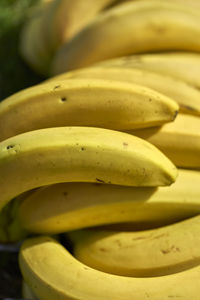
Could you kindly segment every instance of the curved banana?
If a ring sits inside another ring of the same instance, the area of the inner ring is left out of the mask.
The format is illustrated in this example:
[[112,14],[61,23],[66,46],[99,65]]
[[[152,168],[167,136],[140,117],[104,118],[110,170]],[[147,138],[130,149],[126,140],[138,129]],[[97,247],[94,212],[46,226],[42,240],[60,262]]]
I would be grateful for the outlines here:
[[61,233],[67,231],[100,225],[128,222],[132,222],[132,228],[146,229],[161,226],[200,214],[200,189],[199,185],[200,181],[200,172],[191,170],[184,170],[180,169],[178,178],[174,184],[169,187],[151,188],[129,187],[100,184],[82,183],[63,183],[41,188],[27,196],[20,204],[16,216],[19,220],[19,223],[28,231],[43,234]]
[[186,168],[200,169],[200,121],[199,117],[189,115],[179,114],[178,115],[175,121],[171,123],[163,125],[162,127],[157,127],[138,130],[132,130],[127,132],[144,139],[153,144],[158,148],[168,157],[169,157],[176,166]]
[[112,129],[121,129],[125,130],[158,125],[174,120],[177,114],[179,108],[175,101],[157,92],[145,87],[124,82],[104,80],[79,79],[75,80],[70,80],[51,82],[29,88],[19,92],[11,96],[0,103],[0,140],[25,132],[37,129],[44,128],[64,126],[90,126],[107,128]]
[[166,156],[154,146],[147,142],[141,139],[125,133],[101,128],[83,127],[59,127],[36,130],[15,136],[0,143],[0,188],[1,192],[0,201],[0,209],[13,198],[22,193],[31,189],[42,186],[62,182],[103,182],[112,184],[132,186],[148,186],[169,185],[174,182],[177,176],[177,169]]
[[111,58],[138,53],[157,51],[177,50],[182,51],[191,51],[200,52],[200,43],[199,39],[200,31],[200,25],[199,18],[200,14],[198,10],[183,4],[156,0],[142,0],[144,1],[129,2],[115,7],[105,12],[100,14],[87,26],[68,43],[64,44],[57,53],[52,63],[52,74],[58,74],[70,70],[90,65],[96,62]]
[[47,37],[47,43],[46,47],[52,54],[65,42],[67,42],[74,36],[92,20],[98,12],[102,10],[109,5],[117,1],[115,0],[79,0],[54,0],[45,12],[43,18],[43,24]]
[[152,89],[161,93],[169,97],[177,102],[180,107],[180,111],[184,113],[198,115],[200,116],[200,94],[199,90],[192,86],[184,82],[173,77],[153,72],[145,69],[129,68],[112,67],[106,66],[106,68],[103,66],[94,66],[88,68],[77,70],[71,72],[67,72],[50,79],[49,81],[55,80],[78,79],[96,79],[115,80],[123,82],[128,82],[134,84],[142,85]]
[[107,6],[117,1],[115,0],[73,0],[75,1],[67,0],[49,0],[40,2],[40,16],[30,16],[25,25],[21,33],[20,51],[23,57],[26,61],[34,70],[43,75],[47,76],[49,72],[49,65],[56,51],[64,42],[68,42],[71,38],[94,18],[96,14]]
[[94,66],[113,68],[113,67],[120,68],[137,68],[150,71],[156,72],[161,74],[166,75],[185,81],[185,82],[194,86],[200,89],[200,54],[192,52],[186,53],[188,52],[171,52],[167,53],[150,53],[126,56],[107,60],[99,62]]
[[200,276],[200,265],[181,272],[164,276],[145,278],[139,278],[120,276],[104,273],[86,266],[77,260],[60,244],[55,240],[49,237],[36,237],[25,241],[22,246],[19,255],[19,262],[21,271],[25,280],[37,297],[42,300],[56,300],[54,299],[64,300],[68,299],[91,300],[97,299],[118,300],[124,299],[131,300],[134,298],[138,300],[150,299],[155,300],[167,300],[174,297],[186,300],[195,299],[199,292]]
[[96,230],[83,230],[68,233],[67,236],[72,240],[73,246],[73,254],[78,260],[92,268],[108,273],[125,276],[144,277],[161,276],[179,272],[200,264],[200,255],[199,251],[200,243],[200,237],[199,233],[200,223],[200,215],[189,219],[166,226],[150,230],[135,232],[120,232]]

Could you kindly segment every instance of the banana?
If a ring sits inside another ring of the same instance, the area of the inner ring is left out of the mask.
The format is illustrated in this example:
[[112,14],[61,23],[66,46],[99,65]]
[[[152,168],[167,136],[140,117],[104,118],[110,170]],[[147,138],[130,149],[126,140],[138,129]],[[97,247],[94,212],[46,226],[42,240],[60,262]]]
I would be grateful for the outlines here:
[[144,139],[153,144],[158,148],[168,157],[169,157],[176,166],[186,168],[200,169],[200,119],[197,117],[189,115],[179,114],[174,122],[165,125],[161,127],[157,127],[145,129],[128,131],[128,133],[139,137]]
[[177,176],[177,169],[166,156],[155,147],[149,143],[141,139],[125,133],[107,129],[87,127],[57,127],[37,130],[21,134],[6,140],[0,143],[0,188],[1,192],[0,203],[0,209],[7,204],[10,200],[24,192],[42,186],[62,182],[103,182],[113,184],[131,186],[150,186],[169,185],[175,181]]
[[124,82],[101,80],[81,79],[74,80],[70,80],[51,82],[35,86],[21,91],[11,96],[0,103],[0,141],[21,133],[33,130],[44,128],[64,126],[88,126],[101,127],[111,129],[124,130],[160,125],[166,122],[173,121],[177,114],[179,108],[175,101],[157,92],[145,87]]
[[[16,198],[18,199],[14,199],[0,211],[0,243],[6,244],[7,243],[15,243],[19,241],[24,239],[28,234],[28,233],[20,223],[18,217],[17,219],[18,207],[21,200],[21,197]],[[29,193],[25,194],[28,195],[28,194]]]
[[117,1],[115,0],[79,0],[73,0],[75,1],[67,0],[54,0],[45,12],[43,18],[43,22],[44,30],[46,33],[48,42],[47,43],[47,47],[50,52],[53,53],[65,42],[67,42],[74,36],[92,20],[98,12],[104,9],[109,5]]
[[200,189],[199,185],[200,179],[200,172],[191,170],[186,170],[180,169],[178,178],[174,184],[169,187],[152,188],[130,187],[112,185],[84,183],[63,183],[41,188],[27,196],[20,204],[16,216],[20,220],[18,221],[23,228],[30,232],[45,234],[61,233],[68,231],[100,225],[128,222],[132,222],[132,228],[140,229],[151,228],[165,225],[200,214]]
[[200,257],[199,253],[200,241],[199,231],[200,225],[200,215],[174,224],[154,229],[137,232],[120,232],[96,230],[82,230],[68,233],[66,237],[70,238],[73,244],[73,254],[78,260],[92,268],[108,273],[124,276],[145,277],[161,276],[179,272],[193,267],[200,264]]
[[200,266],[198,265],[181,272],[164,276],[144,278],[138,278],[114,275],[102,272],[91,268],[83,264],[74,258],[62,245],[52,238],[43,236],[29,239],[24,242],[20,250],[19,257],[19,263],[21,271],[25,280],[37,297],[42,300],[56,300],[54,299],[64,300],[68,299],[91,300],[97,299],[118,300],[124,299],[129,300],[137,299],[138,300],[150,299],[155,300],[167,300],[171,298],[181,298],[185,300],[197,299],[199,294],[200,274]]
[[22,284],[22,297],[26,299],[33,300],[39,300],[34,294],[31,289],[23,279]]
[[137,54],[128,56],[120,57],[99,62],[95,66],[113,68],[113,67],[120,68],[137,68],[150,71],[156,72],[161,74],[170,76],[184,81],[187,83],[192,85],[197,88],[200,88],[200,54],[196,53],[176,52],[171,52],[167,53],[152,53],[136,55]]
[[40,14],[35,16],[31,16],[27,21],[21,33],[20,51],[22,56],[31,67],[37,72],[47,77],[49,70],[48,70],[50,62],[56,51],[64,42],[68,42],[72,37],[92,20],[98,12],[117,0],[76,0],[72,1],[68,0],[50,0],[40,2]]
[[199,11],[187,5],[165,1],[153,0],[142,0],[144,1],[128,2],[108,10],[100,14],[87,26],[68,43],[64,44],[55,56],[52,63],[51,70],[51,74],[54,75],[70,70],[91,65],[96,62],[111,58],[138,53],[157,51],[166,51],[170,50],[189,51],[200,52],[200,43],[199,38],[200,32]]
[[129,68],[124,67],[122,68],[116,66],[112,67],[107,66],[106,68],[103,66],[95,66],[87,68],[64,73],[51,78],[47,82],[54,80],[79,79],[96,79],[115,80],[123,82],[127,82],[131,83],[145,86],[161,93],[169,97],[177,102],[180,107],[180,111],[184,113],[198,115],[200,116],[200,93],[198,89],[184,82],[173,77],[153,72],[145,69]]
[[43,14],[54,1],[42,1],[41,4],[36,6],[23,27],[20,34],[19,51],[22,57],[25,61],[34,71],[43,75],[44,77],[48,73],[48,69],[50,64],[50,57],[46,48],[47,38],[45,34],[44,30],[42,30]]

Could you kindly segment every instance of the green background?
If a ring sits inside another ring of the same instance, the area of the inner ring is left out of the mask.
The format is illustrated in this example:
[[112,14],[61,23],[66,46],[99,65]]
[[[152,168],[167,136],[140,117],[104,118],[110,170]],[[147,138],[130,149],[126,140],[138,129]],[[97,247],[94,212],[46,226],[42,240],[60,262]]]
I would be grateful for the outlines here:
[[[42,81],[43,78],[33,72],[26,64],[21,57],[18,50],[20,33],[22,27],[32,6],[39,2],[36,0],[0,0],[0,101],[14,93],[20,90],[38,83]],[[21,277],[18,265],[18,245],[12,245],[8,246],[0,245],[0,299],[9,298],[20,299],[21,295]]]
[[20,32],[23,25],[27,17],[28,13],[32,6],[38,3],[38,0],[0,0],[0,100],[1,100],[20,90],[38,83],[42,81],[42,79],[39,75],[34,73],[26,64],[21,57],[18,49],[19,47],[19,42]]

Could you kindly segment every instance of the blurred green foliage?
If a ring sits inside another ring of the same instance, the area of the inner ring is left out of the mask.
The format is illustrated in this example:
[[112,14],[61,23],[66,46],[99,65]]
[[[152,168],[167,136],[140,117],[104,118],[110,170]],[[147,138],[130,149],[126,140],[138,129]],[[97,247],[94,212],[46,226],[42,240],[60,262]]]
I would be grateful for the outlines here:
[[[26,64],[21,57],[18,50],[19,46],[19,41],[21,29],[25,22],[31,7],[36,4],[40,0],[0,0],[0,101],[14,93],[20,90],[38,83],[44,80],[39,75],[34,73]],[[13,253],[3,248],[3,245],[0,245],[2,249],[0,249],[0,299],[8,298],[12,297],[16,299],[21,297],[21,276],[18,264],[18,252]]]
[[28,15],[29,11],[33,5],[37,4],[38,0],[0,0],[0,101],[5,98],[14,93],[20,90],[38,83],[44,79],[32,71],[26,64],[21,57],[19,51],[19,41],[21,29],[25,22]]

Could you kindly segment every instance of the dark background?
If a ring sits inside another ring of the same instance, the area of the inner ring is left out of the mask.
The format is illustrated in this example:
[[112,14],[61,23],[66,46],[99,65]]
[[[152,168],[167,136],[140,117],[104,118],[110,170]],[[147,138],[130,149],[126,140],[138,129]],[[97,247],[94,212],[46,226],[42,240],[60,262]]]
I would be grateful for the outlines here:
[[[20,90],[38,83],[44,80],[39,75],[34,73],[26,64],[21,57],[18,50],[19,46],[19,38],[21,29],[24,24],[30,10],[33,5],[37,4],[38,0],[0,0],[0,101],[14,93]],[[19,245],[10,245],[8,246],[0,244],[0,300],[6,298],[21,299],[21,277],[18,265],[18,249]]]
[[20,90],[35,84],[41,82],[43,78],[33,72],[26,64],[21,57],[18,50],[19,46],[19,38],[21,29],[24,24],[25,20],[27,19],[28,13],[33,5],[37,4],[40,0],[0,0],[0,101],[14,93]]

